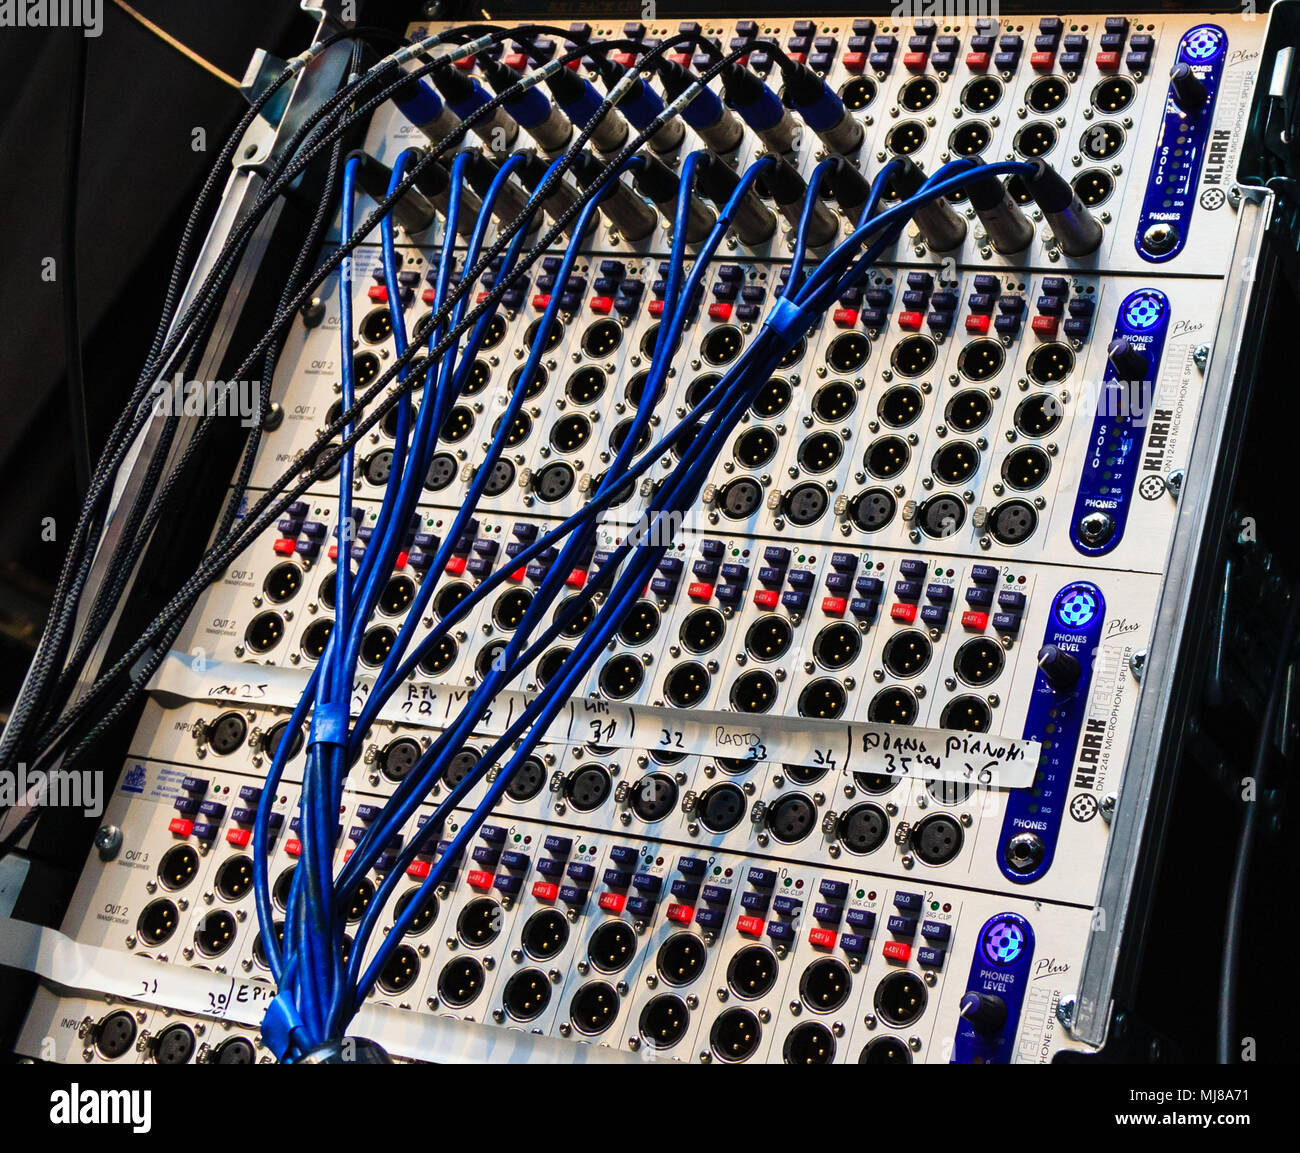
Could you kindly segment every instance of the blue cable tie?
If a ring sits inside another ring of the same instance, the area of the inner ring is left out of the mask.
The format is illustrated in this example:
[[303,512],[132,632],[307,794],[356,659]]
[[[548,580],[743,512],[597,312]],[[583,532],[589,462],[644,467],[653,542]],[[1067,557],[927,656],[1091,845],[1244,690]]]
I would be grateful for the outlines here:
[[313,712],[311,731],[308,742],[309,746],[324,744],[345,747],[348,739],[349,711],[346,705],[339,703],[318,703]]
[[764,326],[772,329],[778,336],[793,343],[805,335],[815,319],[813,310],[797,305],[785,296],[777,298],[764,321]]
[[293,1035],[302,1033],[304,1026],[287,991],[280,991],[271,1001],[263,1018],[261,1027],[262,1039],[275,1055],[278,1061],[283,1062],[287,1053],[301,1042]]

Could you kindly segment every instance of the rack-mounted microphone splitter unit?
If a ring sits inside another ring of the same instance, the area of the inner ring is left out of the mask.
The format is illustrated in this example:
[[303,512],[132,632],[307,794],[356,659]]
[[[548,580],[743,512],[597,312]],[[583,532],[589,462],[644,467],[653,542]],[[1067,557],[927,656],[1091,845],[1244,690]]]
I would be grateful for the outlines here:
[[[1179,651],[1182,573],[1206,529],[1199,498],[1214,477],[1216,434],[1232,404],[1242,301],[1267,216],[1258,193],[1234,183],[1266,22],[1233,15],[1026,16],[961,20],[826,17],[573,24],[567,44],[545,38],[464,63],[451,89],[483,91],[587,40],[660,41],[687,30],[728,50],[773,40],[823,78],[843,114],[817,125],[779,103],[761,134],[732,105],[656,136],[646,153],[671,174],[701,146],[734,173],[777,146],[800,182],[836,150],[867,180],[896,155],[928,173],[961,156],[1046,161],[1074,198],[1056,211],[1012,179],[994,212],[963,194],[902,232],[861,291],[847,295],[785,359],[719,455],[698,508],[582,691],[654,719],[633,739],[546,739],[387,966],[368,1007],[565,1042],[555,1051],[716,1062],[1039,1062],[1104,1043],[1110,990],[1154,773],[1149,740],[1166,715],[1158,661]],[[112,856],[92,851],[62,930],[88,947],[254,985],[269,979],[251,898],[250,826],[271,754],[332,626],[338,489],[323,478],[206,593],[176,647],[208,671],[158,679],[103,822],[121,832]],[[442,574],[429,565],[495,430],[554,284],[560,250],[510,291],[442,432],[408,540],[361,647],[362,674],[381,663],[421,582],[438,580],[422,633],[510,556],[582,506],[627,432],[665,310],[663,282],[675,221],[628,180],[581,244],[559,327],[474,519]],[[473,688],[511,636],[546,567],[521,569],[447,634],[367,738],[340,816],[339,865],[444,720],[424,704],[441,690]],[[73,1062],[269,1060],[253,1019],[145,1000],[111,1005],[41,992],[22,1036],[26,1052]],[[666,422],[686,412],[756,335],[790,268],[794,230],[771,186],[748,222],[715,257],[660,401]],[[339,408],[339,284],[333,280],[289,336],[273,391],[282,419],[264,438],[250,497],[291,468]],[[410,327],[431,302],[442,226],[406,212],[394,284],[373,245],[355,259],[356,371],[363,385],[395,356],[387,301],[400,294]],[[697,713],[731,733],[752,717],[894,726],[889,749],[798,765],[663,740],[673,716]],[[1015,788],[939,768],[917,749],[921,729],[972,742],[1031,741],[1039,762]],[[394,457],[391,421],[356,446],[357,549],[364,550]],[[271,874],[279,911],[298,855],[298,749],[275,801]],[[676,464],[670,452],[605,516],[601,546],[567,584],[581,589]],[[569,125],[554,107],[527,125],[500,113],[475,149],[546,153]],[[376,112],[363,147],[383,167],[426,136],[390,104]],[[413,821],[402,837],[425,843],[403,888],[412,893],[458,824]],[[831,197],[815,216],[823,254],[857,219]],[[573,643],[563,636],[520,677],[520,690],[542,689]],[[411,1059],[447,1056],[396,1028],[374,1039]],[[739,66],[780,96],[780,68],[757,46]],[[373,876],[349,900],[354,921],[376,891]],[[604,92],[606,80],[588,59],[572,75]],[[467,745],[448,774],[468,772],[481,750]],[[712,57],[685,53],[677,67],[706,68]]]

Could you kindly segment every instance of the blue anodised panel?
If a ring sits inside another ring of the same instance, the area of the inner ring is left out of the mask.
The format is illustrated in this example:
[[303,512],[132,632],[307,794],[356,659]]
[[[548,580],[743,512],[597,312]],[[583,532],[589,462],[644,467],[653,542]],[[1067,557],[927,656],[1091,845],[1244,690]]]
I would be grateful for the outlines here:
[[[1074,757],[1084,725],[1094,653],[1101,639],[1106,607],[1100,588],[1090,582],[1078,581],[1063,587],[1055,596],[1041,645],[1057,647],[1080,664],[1078,682],[1065,691],[1053,686],[1047,675],[1040,667],[1032,689],[1023,736],[1042,744],[1039,766],[1032,787],[1010,791],[1002,832],[997,843],[998,862],[1003,875],[1015,883],[1029,883],[1042,877],[1051,866],[1065,808]],[[1022,833],[1036,834],[1042,843],[1041,857],[1035,862],[1020,862],[1016,869],[1006,853],[1013,838]]]
[[952,1063],[967,1064],[1009,1064],[1030,973],[1035,941],[1032,925],[1022,916],[1007,911],[989,918],[981,928],[975,949],[967,985],[967,995],[974,993],[1000,1000],[1006,1008],[1005,1023],[996,1031],[980,1028],[965,1016],[960,1017],[954,1039]]
[[[1169,324],[1170,308],[1167,297],[1157,289],[1144,288],[1131,293],[1122,301],[1112,339],[1122,339],[1146,357],[1148,368],[1143,382],[1118,382],[1114,365],[1108,361],[1102,381],[1088,452],[1080,477],[1070,534],[1074,547],[1085,556],[1101,556],[1113,550],[1122,540],[1139,470],[1142,445],[1148,426],[1162,352]],[[1108,515],[1114,524],[1109,537],[1097,544],[1087,542],[1081,532],[1081,522],[1090,512]]]
[[[1141,258],[1153,263],[1163,263],[1177,256],[1186,245],[1195,203],[1195,189],[1209,143],[1213,113],[1227,55],[1227,32],[1215,25],[1205,24],[1189,29],[1180,42],[1175,64],[1187,64],[1207,91],[1202,105],[1189,113],[1178,105],[1172,82],[1166,92],[1164,113],[1134,243]],[[1149,246],[1144,239],[1149,228],[1162,223],[1174,231],[1174,239],[1168,246]]]

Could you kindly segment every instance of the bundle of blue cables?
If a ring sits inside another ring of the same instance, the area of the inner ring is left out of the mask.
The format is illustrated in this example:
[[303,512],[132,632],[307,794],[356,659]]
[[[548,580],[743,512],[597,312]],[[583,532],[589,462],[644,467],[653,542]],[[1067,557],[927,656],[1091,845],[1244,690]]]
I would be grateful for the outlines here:
[[[598,208],[599,195],[584,206],[524,368],[463,503],[439,546],[391,651],[348,725],[360,640],[405,539],[437,436],[493,317],[480,317],[459,360],[453,352],[428,369],[414,431],[406,401],[398,409],[393,469],[368,546],[353,557],[350,453],[341,459],[336,614],[334,630],[273,758],[255,824],[254,885],[264,951],[279,990],[264,1023],[264,1036],[282,1060],[292,1061],[340,1037],[418,914],[501,798],[513,777],[588,674],[663,558],[685,513],[696,505],[718,454],[781,360],[846,291],[859,287],[918,207],[979,180],[1029,171],[1029,165],[958,160],[937,170],[910,200],[878,212],[893,165],[878,172],[858,228],[806,275],[806,236],[822,181],[838,157],[820,163],[809,180],[788,281],[757,336],[695,407],[638,457],[635,450],[651,422],[710,260],[725,237],[737,207],[772,160],[760,159],[745,172],[687,273],[684,228],[676,228],[664,296],[674,307],[659,331],[632,425],[586,505],[488,575],[412,647],[416,629],[456,541],[468,526],[545,350],[581,242]],[[459,621],[518,568],[556,548],[522,620],[464,706],[406,774],[334,879],[337,818],[345,777],[361,752],[365,734],[387,700]],[[408,837],[403,834],[502,691],[598,600],[600,608],[552,678]],[[299,811],[302,851],[286,905],[283,946],[276,942],[266,863],[271,806],[293,739],[311,713]],[[657,488],[640,520],[577,595],[570,597],[531,644],[542,618],[564,593],[566,576],[592,553],[602,513],[674,445],[679,463]],[[489,777],[491,783],[377,946],[370,946],[396,885],[417,856],[431,854],[448,815]],[[453,244],[465,175],[464,156],[456,160],[435,290],[435,312],[451,281]],[[340,896],[351,892],[382,859],[384,871],[347,950],[339,914]],[[343,266],[341,323],[345,406],[351,404],[351,262]],[[508,160],[492,184],[469,242],[465,268],[472,265],[482,244],[492,202],[512,172]],[[677,216],[685,220],[703,152],[683,162]],[[397,286],[392,221],[384,220],[382,239],[386,282]],[[343,233],[350,231],[355,178],[350,162],[343,175]],[[407,347],[399,292],[389,291],[397,352]],[[522,245],[523,228],[508,251],[498,276],[508,275]],[[393,169],[394,187],[402,179],[406,153]],[[466,296],[448,325],[462,318]],[[429,334],[429,348],[446,331]]]

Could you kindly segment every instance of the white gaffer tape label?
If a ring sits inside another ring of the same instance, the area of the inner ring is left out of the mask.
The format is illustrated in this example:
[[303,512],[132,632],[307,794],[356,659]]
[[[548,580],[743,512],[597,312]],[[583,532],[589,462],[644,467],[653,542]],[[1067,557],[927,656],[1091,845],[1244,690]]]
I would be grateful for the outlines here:
[[[837,770],[970,783],[992,789],[1023,789],[1033,784],[1040,753],[1039,743],[1010,737],[853,720],[827,720],[631,705],[573,696],[547,730],[545,740],[566,745],[597,745],[789,764],[809,764]],[[160,697],[292,708],[304,692],[308,671],[225,660],[205,660],[172,651],[154,675],[148,690]],[[401,686],[382,707],[380,719],[432,729],[446,728],[472,695],[473,689],[412,680]],[[509,690],[497,694],[474,733],[493,738],[505,732],[537,695]],[[359,678],[352,689],[352,715],[359,711],[374,682]]]
[[[1005,789],[1030,787],[1038,765],[1041,747],[1034,741],[953,730],[881,724],[855,720],[826,720],[620,704],[597,699],[571,698],[545,734],[545,740],[557,743],[671,751],[687,754],[823,767],[844,771],[966,782],[984,787]],[[299,701],[310,674],[306,671],[238,662],[213,662],[172,651],[155,674],[149,690],[162,697],[291,708]],[[440,730],[455,718],[474,690],[411,680],[402,685],[380,709],[379,719]],[[498,693],[475,731],[478,735],[498,736],[507,731],[536,695],[512,690]],[[355,716],[373,685],[369,679],[357,679],[350,708]]]
[[[96,1001],[109,997],[256,1028],[276,990],[267,982],[245,980],[80,943],[58,931],[11,918],[0,918],[0,966],[33,972],[50,983]],[[393,1056],[432,1062],[511,1063],[547,1062],[620,1063],[645,1061],[647,1057],[600,1046],[575,1045],[564,1040],[374,1004],[363,1007],[349,1028],[349,1034],[374,1039]]]
[[27,970],[55,984],[101,997],[105,995],[257,1027],[276,989],[267,982],[242,980],[201,969],[162,963],[152,959],[81,943],[57,931],[10,918],[0,919],[0,966]]

